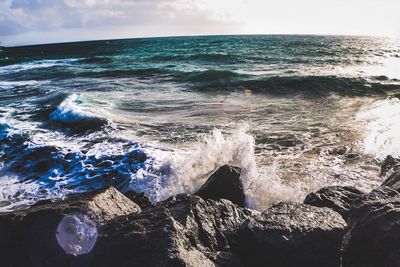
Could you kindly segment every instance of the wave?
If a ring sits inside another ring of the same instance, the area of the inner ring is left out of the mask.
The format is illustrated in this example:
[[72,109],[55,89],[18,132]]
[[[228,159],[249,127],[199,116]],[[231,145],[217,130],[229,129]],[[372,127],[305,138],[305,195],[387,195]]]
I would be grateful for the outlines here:
[[45,60],[41,60],[26,62],[3,66],[0,67],[0,74],[5,74],[18,72],[36,69],[41,68],[48,68],[56,66],[60,66],[69,65],[72,63],[79,61],[81,59],[70,58],[72,59],[67,59]]
[[237,72],[223,70],[209,69],[210,70],[202,71],[196,71],[184,73],[180,73],[176,75],[176,77],[181,79],[186,82],[190,82],[196,84],[194,85],[201,83],[209,85],[211,85],[216,82],[219,83],[224,82],[228,86],[229,86],[229,82],[233,82],[237,79],[248,77],[244,74],[235,73]]
[[385,100],[381,100],[373,103],[368,106],[363,108],[356,116],[357,120],[363,122],[365,126],[364,135],[364,149],[365,153],[374,155],[375,157],[383,159],[388,155],[396,156],[400,156],[400,99],[392,97]]
[[16,87],[33,86],[40,85],[41,83],[41,82],[34,80],[29,80],[25,81],[0,81],[0,89],[11,89]]
[[107,57],[103,57],[94,56],[86,58],[78,61],[80,62],[78,63],[91,64],[106,64],[111,63],[113,62],[112,58]]
[[361,96],[382,95],[386,95],[388,91],[395,89],[398,86],[394,84],[384,84],[377,82],[372,82],[360,77],[352,77],[354,78],[337,76],[331,75],[333,76],[278,76],[243,82],[242,86],[266,93],[277,94],[301,94],[315,96],[324,96],[329,95],[333,92],[343,96]]
[[80,102],[77,94],[72,94],[62,101],[57,107],[55,111],[50,114],[50,119],[55,122],[63,126],[68,128],[74,132],[81,132],[81,133],[89,131],[99,130],[109,122],[105,119],[101,118],[89,113],[84,111],[82,107],[80,106],[81,102]]
[[43,85],[44,85],[48,82],[44,81],[29,80],[25,81],[0,81],[0,88],[1,92],[0,97],[0,101],[9,101],[12,99],[17,99],[17,98],[21,99],[31,97],[35,97],[41,94],[45,90]]
[[122,191],[131,190],[147,193],[153,202],[161,201],[175,194],[195,192],[205,181],[212,171],[224,164],[232,164],[243,168],[242,179],[246,196],[246,203],[250,207],[262,210],[275,202],[285,200],[297,200],[304,196],[305,191],[300,191],[296,183],[284,184],[274,172],[272,167],[265,169],[257,168],[254,152],[254,138],[246,132],[246,128],[242,127],[230,135],[223,135],[219,130],[215,130],[210,134],[190,146],[191,149],[175,150],[152,145],[142,145],[136,142],[121,139],[101,138],[84,142],[76,140],[80,146],[55,141],[51,144],[47,142],[38,144],[32,140],[30,136],[7,125],[2,132],[9,132],[0,142],[3,152],[0,156],[0,161],[4,165],[0,170],[0,183],[4,185],[3,189],[0,193],[0,212],[25,207],[43,199],[64,197],[69,194],[89,191],[112,185]]
[[76,73],[74,77],[78,76],[82,77],[101,78],[147,78],[158,77],[168,75],[172,73],[169,69],[157,68],[148,68],[132,69],[128,69],[122,68],[120,69],[101,71],[95,71]]
[[1,132],[0,146],[2,153],[0,153],[0,182],[2,186],[0,194],[0,211],[26,207],[42,199],[59,198],[69,194],[90,191],[111,185],[123,191],[127,189],[129,184],[139,170],[149,171],[152,163],[152,158],[148,157],[141,145],[135,142],[115,139],[96,139],[89,141],[79,140],[76,144],[71,140],[67,142],[60,140],[49,140],[45,139],[38,143],[38,138],[17,129],[7,125]]
[[22,207],[42,199],[62,197],[69,194],[89,191],[111,185],[122,191],[132,190],[140,192],[146,192],[154,203],[164,200],[175,194],[196,192],[215,169],[224,164],[236,165],[243,169],[241,177],[246,195],[246,206],[263,211],[274,203],[281,201],[301,201],[308,192],[316,190],[322,186],[335,183],[333,177],[340,176],[339,183],[353,185],[359,181],[366,188],[376,181],[358,180],[360,176],[371,177],[371,173],[361,169],[340,167],[341,160],[323,152],[313,161],[307,161],[304,166],[307,178],[301,179],[288,179],[282,176],[281,169],[286,167],[286,162],[302,157],[302,153],[293,153],[289,151],[281,155],[274,155],[271,163],[260,167],[256,159],[255,141],[247,126],[240,126],[234,131],[226,135],[217,129],[195,141],[177,149],[166,148],[159,145],[143,144],[125,139],[112,138],[108,135],[97,134],[69,138],[63,135],[39,138],[40,132],[32,135],[28,132],[15,129],[6,122],[1,128],[0,149],[0,176],[5,182],[10,189],[0,192],[0,211]]
[[147,59],[147,61],[156,62],[167,62],[171,61],[174,62],[179,61],[177,62],[184,61],[199,61],[199,63],[207,62],[216,63],[240,63],[239,58],[233,55],[226,54],[220,53],[200,53],[196,54],[176,55],[167,55],[169,54],[157,55],[153,56]]
[[132,181],[130,188],[136,191],[144,191],[151,197],[154,202],[162,201],[173,195],[181,193],[192,193],[199,189],[213,171],[220,166],[224,164],[230,164],[238,166],[243,169],[241,177],[243,184],[246,197],[246,206],[260,210],[264,210],[272,204],[281,201],[299,201],[304,197],[307,192],[303,183],[294,181],[289,183],[284,183],[276,173],[274,164],[261,168],[257,165],[254,150],[255,145],[254,139],[247,131],[247,126],[240,126],[238,130],[230,134],[223,134],[217,128],[197,142],[191,144],[189,150],[165,152],[160,150],[148,152],[152,155],[155,155],[155,160],[152,167],[152,174],[144,173],[146,178]]

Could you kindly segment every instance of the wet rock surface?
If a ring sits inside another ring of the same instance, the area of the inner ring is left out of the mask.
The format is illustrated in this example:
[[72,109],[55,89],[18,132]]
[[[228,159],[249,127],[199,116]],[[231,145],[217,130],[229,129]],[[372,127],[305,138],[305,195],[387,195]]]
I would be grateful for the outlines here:
[[387,187],[381,187],[364,196],[364,198],[359,200],[352,209],[351,214],[348,220],[348,230],[344,236],[343,241],[343,246],[342,267],[350,266],[355,267],[372,267],[385,266],[389,267],[400,266],[400,255],[399,251],[400,245],[400,194],[392,189]]
[[[221,266],[242,266],[240,258],[231,251],[233,236],[243,220],[247,218],[251,212],[247,212],[236,205],[227,200],[204,200],[197,196],[179,195],[161,203],[152,209],[146,209],[142,213],[118,218],[102,230],[107,234],[98,241],[98,245],[93,253],[100,256],[95,256],[94,266]],[[105,258],[105,260],[96,260],[99,258]]]
[[140,206],[141,210],[142,209],[148,208],[153,206],[150,200],[150,199],[146,193],[140,192],[130,191],[128,191],[124,193],[125,196],[135,203]]
[[389,187],[396,191],[400,192],[400,169],[395,169],[397,170],[393,170],[389,175],[387,179],[383,182],[381,186],[385,187]]
[[246,266],[259,266],[264,263],[267,266],[340,266],[340,247],[346,224],[340,215],[331,209],[315,207],[303,204],[293,203],[280,203],[275,205],[260,215],[252,217],[244,222],[238,232],[235,250],[241,257]]
[[316,192],[311,193],[307,195],[303,203],[306,204],[317,207],[325,207],[330,208],[339,213],[345,220],[348,218],[350,209],[353,203],[361,197],[365,193],[355,188],[347,186],[331,186],[322,188]]
[[381,176],[383,176],[385,175],[392,170],[394,170],[399,169],[400,165],[400,159],[392,156],[388,155],[382,163],[381,166]]
[[240,206],[243,207],[245,206],[245,196],[241,179],[240,178],[241,172],[241,168],[225,165],[215,171],[209,178],[206,182],[195,194],[199,196],[204,199],[227,199]]

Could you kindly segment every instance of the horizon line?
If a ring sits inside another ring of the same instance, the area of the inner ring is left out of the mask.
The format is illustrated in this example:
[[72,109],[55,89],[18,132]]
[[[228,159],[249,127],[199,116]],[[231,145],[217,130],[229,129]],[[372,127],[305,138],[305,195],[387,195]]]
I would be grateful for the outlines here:
[[56,45],[77,43],[84,42],[98,42],[124,40],[145,39],[168,38],[174,38],[197,37],[213,37],[244,36],[313,36],[317,37],[318,36],[347,37],[353,37],[376,38],[392,38],[388,36],[367,35],[359,34],[335,34],[303,33],[238,33],[236,34],[206,34],[170,35],[140,36],[132,37],[97,39],[84,39],[80,40],[68,41],[41,43],[37,43],[24,45],[0,46],[4,48],[10,48],[27,47],[47,45]]

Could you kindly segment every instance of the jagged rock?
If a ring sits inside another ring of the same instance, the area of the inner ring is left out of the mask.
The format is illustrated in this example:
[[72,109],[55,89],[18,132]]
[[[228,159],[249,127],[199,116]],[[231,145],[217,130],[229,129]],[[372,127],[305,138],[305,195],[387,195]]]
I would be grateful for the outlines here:
[[245,196],[241,179],[240,180],[241,170],[239,167],[235,167],[227,165],[222,166],[213,173],[202,187],[194,194],[199,196],[204,199],[211,199],[215,200],[222,199],[227,199],[231,201],[235,204],[241,207],[245,207]]
[[317,207],[325,207],[330,208],[337,212],[346,220],[349,215],[349,211],[352,204],[364,194],[363,192],[353,187],[347,186],[330,186],[319,189],[317,192],[314,192],[307,195],[303,203],[306,204]]
[[111,266],[212,266],[216,265],[202,253],[194,247],[185,236],[185,229],[173,219],[168,209],[161,206],[151,209],[146,209],[142,213],[129,215],[125,217],[118,218],[111,222],[103,229],[104,235],[100,237],[93,253],[92,261],[90,266],[102,267]]
[[[70,238],[70,240],[79,240],[82,233],[79,228],[82,226],[78,219],[85,219],[91,227],[100,227],[109,221],[119,216],[135,213],[139,213],[141,210],[139,206],[128,199],[114,188],[107,188],[102,190],[76,195],[72,195],[64,200],[50,201],[42,201],[28,209],[0,215],[0,250],[1,266],[84,266],[90,258],[90,255],[85,255],[78,257],[73,256],[66,253],[59,244],[60,239],[66,240],[64,233],[59,233],[60,229],[66,229],[67,233],[72,235],[77,234],[77,238]],[[67,227],[59,227],[60,222],[67,216],[71,216],[72,219]],[[84,247],[76,249],[78,255],[81,249],[87,249]]]
[[94,259],[93,266],[218,266],[242,266],[240,258],[232,252],[230,248],[233,236],[243,220],[249,217],[252,212],[241,209],[227,200],[204,200],[197,196],[179,195],[167,200],[150,209],[146,209],[142,213],[129,215],[125,217],[120,217],[108,224],[103,230],[103,234],[94,250]]
[[26,210],[0,215],[0,248],[1,266],[44,266],[91,266],[238,266],[242,266],[241,260],[231,249],[234,235],[243,221],[259,213],[241,208],[228,200],[204,200],[197,196],[183,195],[175,196],[155,206],[149,207],[140,212],[140,208],[113,188],[74,196],[61,201],[46,201]]
[[385,159],[381,166],[381,175],[387,177],[387,179],[383,182],[381,186],[384,187],[389,187],[395,190],[400,192],[400,160],[399,158],[395,158],[389,155]]
[[130,200],[139,205],[141,209],[144,209],[153,206],[147,194],[143,192],[128,191],[123,194],[130,199]]
[[242,209],[226,199],[216,200],[204,200],[197,196],[183,195],[178,195],[160,204],[169,209],[173,218],[186,228],[188,231],[189,238],[193,244],[206,250],[217,251],[229,251],[232,242],[232,238],[243,221],[258,212]]
[[400,255],[399,251],[400,243],[400,194],[396,191],[387,187],[381,187],[366,195],[353,206],[348,222],[348,230],[344,236],[343,241],[343,246],[342,267],[373,267],[384,266],[391,267],[400,266]]
[[398,170],[393,170],[389,176],[381,185],[381,187],[388,187],[392,188],[392,189],[400,192],[400,169],[396,169]]
[[394,169],[398,169],[400,166],[400,159],[398,158],[396,158],[392,157],[394,156],[388,155],[382,163],[381,166],[381,176],[383,176],[385,175],[390,171]]
[[258,216],[254,216],[243,223],[240,228],[237,235],[234,251],[241,256],[245,266],[294,266],[321,267],[340,266],[340,247],[346,224],[340,215],[331,209],[315,207],[303,204],[291,203],[280,203],[273,206],[269,209]]

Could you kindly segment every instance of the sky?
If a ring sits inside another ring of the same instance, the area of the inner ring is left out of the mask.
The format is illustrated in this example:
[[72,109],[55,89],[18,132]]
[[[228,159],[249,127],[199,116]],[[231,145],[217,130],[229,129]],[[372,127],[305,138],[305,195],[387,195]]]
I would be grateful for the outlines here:
[[238,0],[0,0],[0,41],[4,45],[10,46],[73,41],[162,36],[229,34],[327,34],[350,35],[364,35],[400,37],[400,0]]

